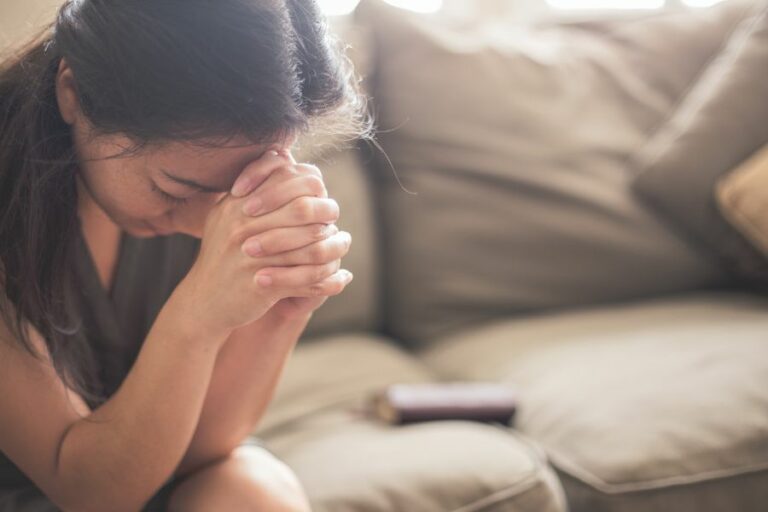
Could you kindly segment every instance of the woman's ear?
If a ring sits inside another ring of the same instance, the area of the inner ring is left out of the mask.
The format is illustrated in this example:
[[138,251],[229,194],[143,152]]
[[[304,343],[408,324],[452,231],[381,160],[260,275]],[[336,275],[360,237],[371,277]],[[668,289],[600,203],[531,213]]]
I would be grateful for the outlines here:
[[56,79],[56,95],[59,108],[62,117],[67,124],[72,125],[76,120],[79,114],[80,108],[74,76],[71,69],[63,58],[60,61]]

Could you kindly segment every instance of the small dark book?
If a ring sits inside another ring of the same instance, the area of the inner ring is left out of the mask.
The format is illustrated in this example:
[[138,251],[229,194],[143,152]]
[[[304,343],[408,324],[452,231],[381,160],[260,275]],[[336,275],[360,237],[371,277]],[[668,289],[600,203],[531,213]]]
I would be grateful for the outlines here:
[[513,387],[499,383],[473,382],[445,382],[439,383],[390,385],[374,395],[370,403],[373,414],[380,419],[391,424],[406,424],[420,422],[442,420],[465,420],[483,422],[495,422],[511,425],[516,411],[517,395]]

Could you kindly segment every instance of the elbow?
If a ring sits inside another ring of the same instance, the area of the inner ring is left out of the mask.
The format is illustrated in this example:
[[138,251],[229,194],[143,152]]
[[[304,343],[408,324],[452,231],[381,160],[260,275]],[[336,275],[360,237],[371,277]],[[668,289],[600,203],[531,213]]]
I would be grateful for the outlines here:
[[98,475],[92,473],[88,476],[82,475],[75,480],[69,479],[61,480],[56,505],[64,512],[140,512],[160,488],[164,482],[154,482],[155,478],[147,479],[147,472],[132,470],[116,471],[112,470],[104,471]]
[[[184,456],[173,472],[173,477],[178,478],[182,478],[201,469],[231,456],[233,452],[243,441],[248,435],[241,432],[235,432],[228,435],[217,433],[217,435],[200,436],[191,444]],[[248,429],[243,431],[250,432]]]
[[72,457],[66,457],[63,465],[60,448],[56,458],[56,471],[57,475],[55,488],[49,497],[59,509],[65,512],[139,512],[160,488],[161,482],[155,484],[156,472],[151,479],[148,471],[137,470],[137,464],[113,464],[105,467],[102,463],[97,467],[87,464],[74,467],[70,464]]

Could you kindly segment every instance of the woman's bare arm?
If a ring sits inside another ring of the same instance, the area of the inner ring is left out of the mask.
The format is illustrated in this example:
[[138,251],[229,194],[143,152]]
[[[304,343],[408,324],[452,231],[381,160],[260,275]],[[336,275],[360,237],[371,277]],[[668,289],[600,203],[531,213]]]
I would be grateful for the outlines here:
[[[330,295],[339,294],[348,280],[332,288],[318,289],[312,297],[281,300],[260,318],[233,331],[219,353],[211,383],[198,426],[188,450],[175,474],[183,475],[211,461],[228,455],[257,425],[273,396],[285,363],[316,308]],[[339,260],[348,252],[350,240],[334,225],[310,225],[260,232],[255,237],[261,248],[261,254],[253,259],[262,267],[289,265],[325,264]],[[307,194],[322,198],[328,197],[319,169],[311,165],[299,165],[287,149],[280,154],[271,155],[287,166],[268,172],[269,155],[247,167],[238,179],[248,178],[252,190],[242,190],[246,204],[255,199],[263,201],[259,217]]]
[[[91,412],[81,398],[63,386],[50,363],[41,363],[10,343],[8,328],[0,328],[0,422],[0,447],[58,507],[66,511],[138,511],[168,478],[183,456],[191,439],[200,414],[218,350],[226,338],[226,333],[217,340],[189,325],[189,329],[180,328],[189,321],[174,310],[170,301],[161,312],[141,349],[136,362],[115,394],[99,408]],[[47,353],[39,334],[32,332],[34,345]]]
[[244,438],[252,432],[265,411],[274,393],[282,371],[296,343],[312,315],[308,313],[304,318],[280,319],[268,314],[252,323],[233,331],[220,351],[196,431],[180,465],[174,475],[182,476],[215,459],[226,456],[242,442]]

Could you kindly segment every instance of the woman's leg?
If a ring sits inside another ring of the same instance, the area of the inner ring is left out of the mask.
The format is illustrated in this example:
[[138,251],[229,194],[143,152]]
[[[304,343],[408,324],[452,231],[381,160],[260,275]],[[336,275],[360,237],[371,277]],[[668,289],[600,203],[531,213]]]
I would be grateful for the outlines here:
[[310,512],[310,507],[305,492],[292,470],[284,463],[260,446],[244,444],[235,449],[229,456],[204,467],[186,476],[173,488],[169,499],[168,512],[212,512],[216,511],[269,512]]

